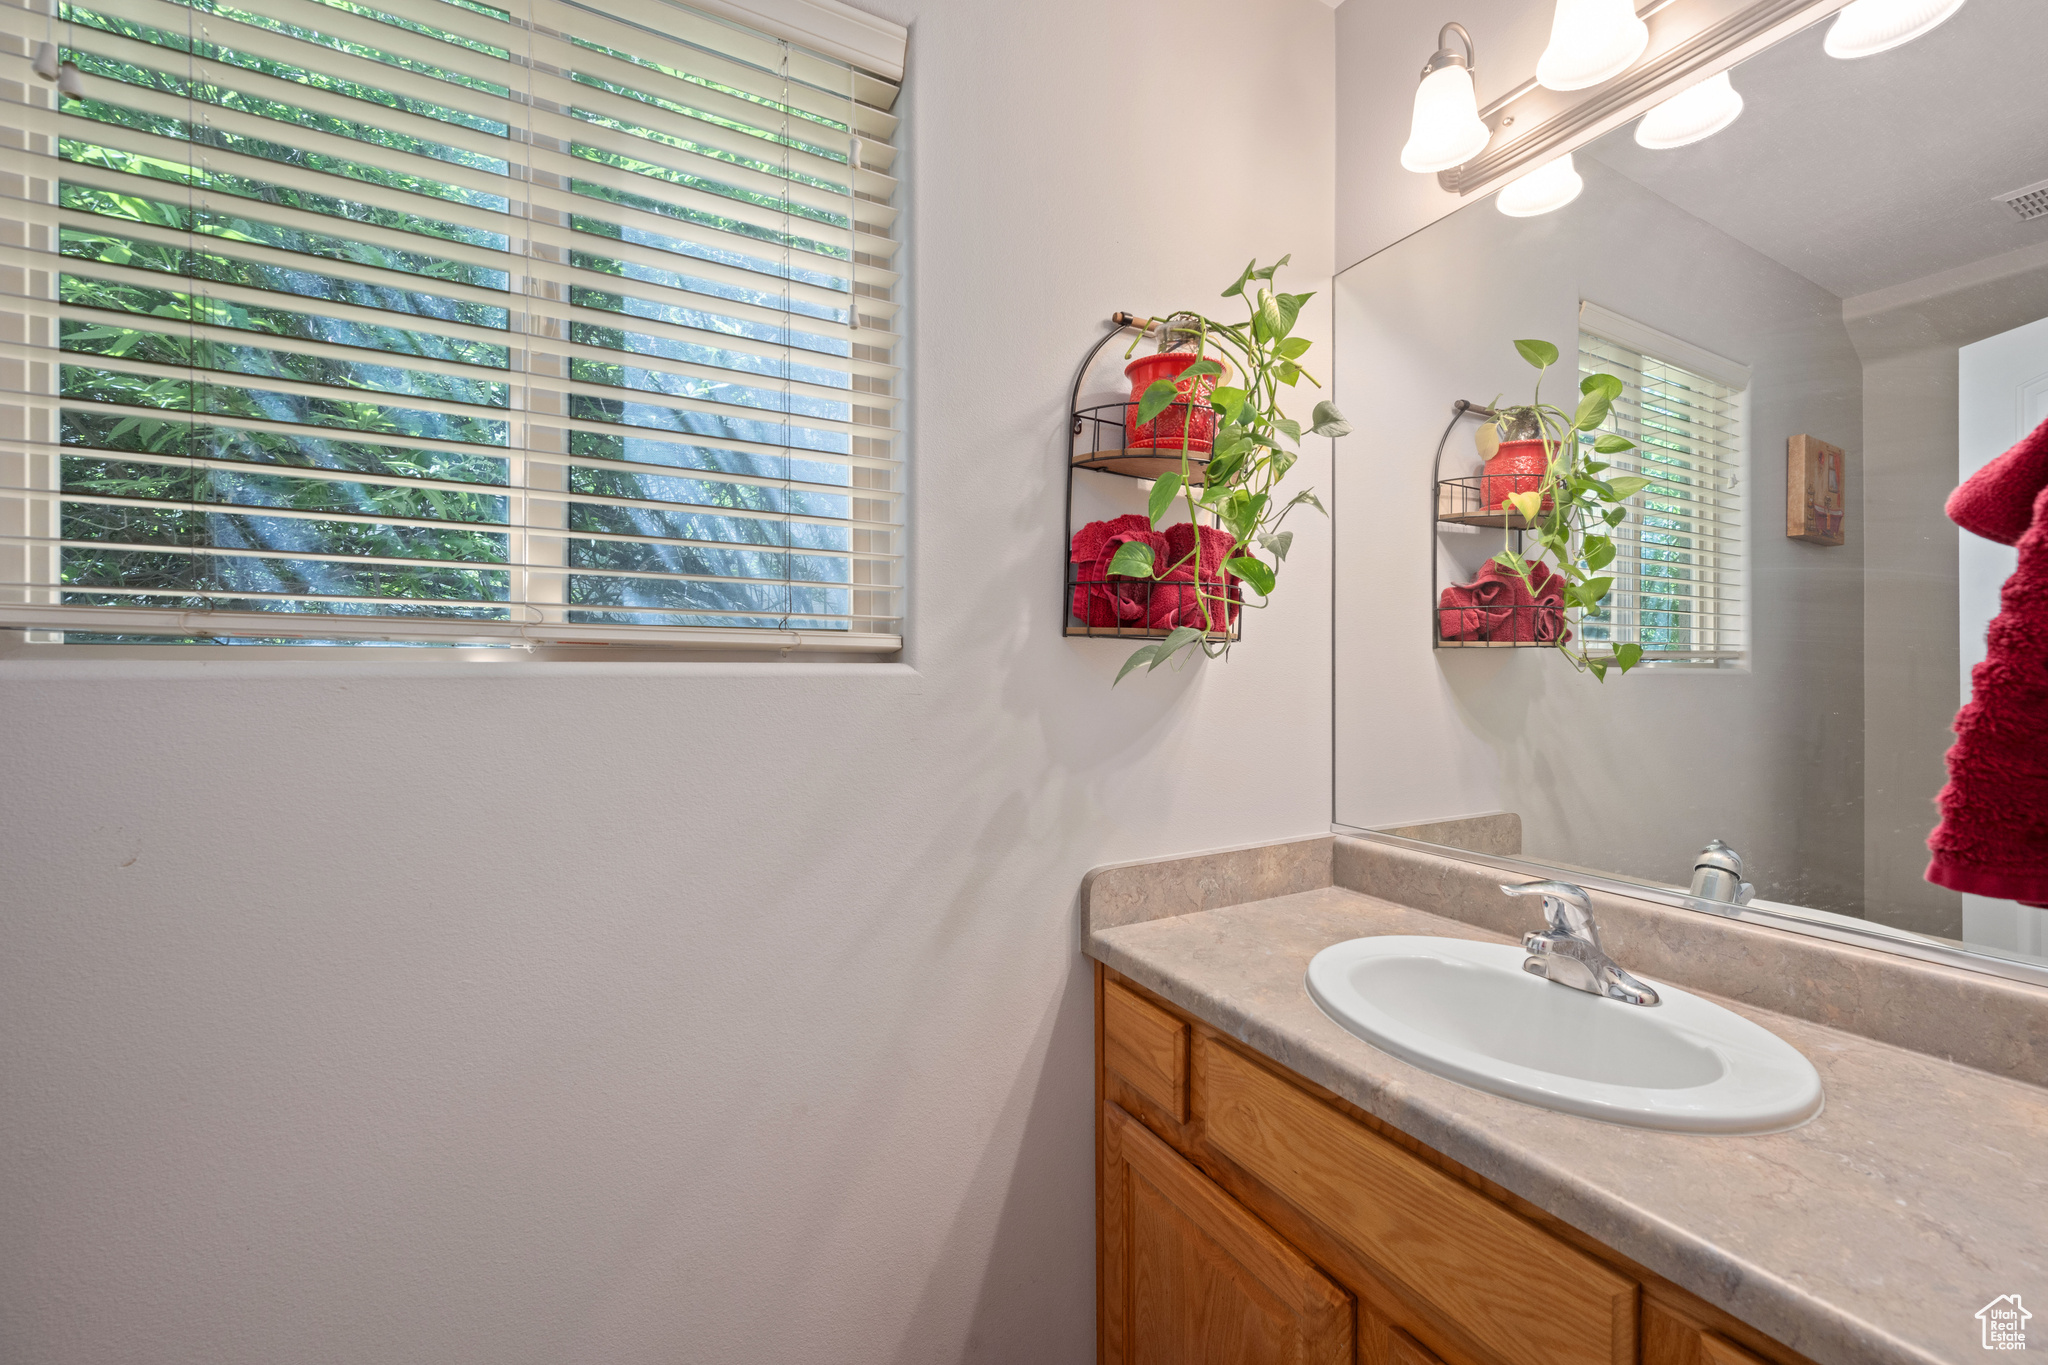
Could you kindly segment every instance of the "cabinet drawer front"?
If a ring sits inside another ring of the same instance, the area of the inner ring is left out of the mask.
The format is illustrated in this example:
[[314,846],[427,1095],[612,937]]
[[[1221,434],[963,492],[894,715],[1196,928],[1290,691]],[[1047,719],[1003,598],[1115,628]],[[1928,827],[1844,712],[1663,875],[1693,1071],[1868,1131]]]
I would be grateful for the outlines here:
[[1216,1149],[1412,1289],[1486,1351],[1509,1365],[1624,1365],[1635,1360],[1637,1285],[1227,1048],[1206,1044],[1199,1057],[1207,1138]]
[[1105,1063],[1107,1068],[1142,1096],[1164,1110],[1177,1122],[1187,1121],[1189,1026],[1114,981],[1105,981],[1103,998]]

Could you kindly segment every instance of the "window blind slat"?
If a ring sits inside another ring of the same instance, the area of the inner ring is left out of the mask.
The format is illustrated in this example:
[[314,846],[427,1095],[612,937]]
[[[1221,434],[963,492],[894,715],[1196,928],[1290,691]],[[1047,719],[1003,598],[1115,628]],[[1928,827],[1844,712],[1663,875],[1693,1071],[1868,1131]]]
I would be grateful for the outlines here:
[[[453,2],[393,10],[346,0],[104,0],[58,12],[86,96],[62,101],[32,76],[0,111],[28,177],[1,185],[25,267],[0,285],[21,321],[0,351],[20,414],[1,434],[0,624],[105,639],[155,635],[449,641],[451,630],[510,640],[608,640],[864,637],[863,648],[893,645],[901,567],[892,250],[892,85],[792,46],[667,3],[630,19],[552,0],[502,10]],[[12,10],[14,78],[48,17]]]

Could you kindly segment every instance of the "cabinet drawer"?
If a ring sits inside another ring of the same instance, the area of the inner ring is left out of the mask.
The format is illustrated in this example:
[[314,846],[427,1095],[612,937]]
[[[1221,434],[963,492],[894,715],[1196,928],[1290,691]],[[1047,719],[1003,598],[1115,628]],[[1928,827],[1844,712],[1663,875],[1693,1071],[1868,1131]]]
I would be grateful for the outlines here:
[[1636,1359],[1637,1285],[1231,1050],[1205,1045],[1199,1059],[1207,1140],[1222,1154],[1411,1289],[1476,1344],[1507,1365],[1628,1365]]
[[1114,981],[1105,981],[1103,999],[1105,1064],[1108,1069],[1140,1095],[1160,1107],[1177,1123],[1187,1120],[1189,1026]]

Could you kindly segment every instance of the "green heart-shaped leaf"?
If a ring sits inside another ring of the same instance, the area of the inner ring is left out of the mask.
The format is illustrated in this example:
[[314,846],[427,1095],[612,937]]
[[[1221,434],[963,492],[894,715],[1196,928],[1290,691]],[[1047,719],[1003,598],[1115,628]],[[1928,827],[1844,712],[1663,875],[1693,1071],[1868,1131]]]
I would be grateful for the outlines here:
[[1149,385],[1141,396],[1136,420],[1141,424],[1154,420],[1169,406],[1178,399],[1178,391],[1171,379],[1159,379]]
[[1137,541],[1127,541],[1119,547],[1106,572],[1113,576],[1119,575],[1138,578],[1150,578],[1153,572],[1154,556],[1151,546]]
[[1151,523],[1157,527],[1172,505],[1182,488],[1182,475],[1177,471],[1168,471],[1155,481],[1148,500],[1148,509]]
[[1226,561],[1226,568],[1248,583],[1263,597],[1271,596],[1276,582],[1276,572],[1260,560],[1249,556],[1237,556]]
[[1539,340],[1516,340],[1513,344],[1520,355],[1529,363],[1540,370],[1556,363],[1559,357],[1558,348],[1550,342]]

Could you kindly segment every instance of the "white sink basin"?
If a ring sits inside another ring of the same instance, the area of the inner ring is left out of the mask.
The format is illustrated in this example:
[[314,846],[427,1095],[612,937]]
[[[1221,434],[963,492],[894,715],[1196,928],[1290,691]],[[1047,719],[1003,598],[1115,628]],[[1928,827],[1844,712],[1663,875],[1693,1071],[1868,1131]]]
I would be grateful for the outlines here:
[[1701,1134],[1756,1134],[1796,1127],[1820,1111],[1823,1099],[1820,1077],[1805,1056],[1760,1026],[1689,993],[1658,983],[1659,1006],[1637,1006],[1562,986],[1521,970],[1526,953],[1518,946],[1422,936],[1380,936],[1349,940],[1322,950],[1310,963],[1305,984],[1311,997],[1335,1022],[1375,1046],[1445,1078],[1546,1108],[1632,1126]]

